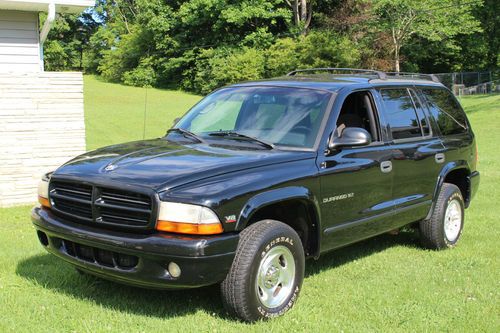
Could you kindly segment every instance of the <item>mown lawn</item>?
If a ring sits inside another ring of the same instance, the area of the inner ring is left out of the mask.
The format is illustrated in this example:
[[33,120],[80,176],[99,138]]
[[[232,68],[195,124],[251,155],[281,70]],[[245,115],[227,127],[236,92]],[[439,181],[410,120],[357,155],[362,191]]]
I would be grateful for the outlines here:
[[[219,298],[217,286],[187,291],[152,291],[129,287],[77,274],[72,267],[47,254],[39,244],[29,219],[30,207],[0,209],[0,332],[209,332],[239,332],[244,331],[267,332],[393,331],[442,332],[500,332],[500,259],[498,217],[500,213],[500,157],[498,146],[500,139],[500,95],[491,97],[469,97],[462,100],[467,109],[479,142],[481,181],[480,192],[467,212],[464,234],[457,248],[441,252],[423,250],[417,245],[415,233],[407,232],[394,236],[384,235],[322,256],[319,261],[309,261],[300,299],[292,311],[284,317],[251,325],[226,317]],[[136,114],[133,106],[144,102],[141,89],[101,83],[91,77],[86,77],[86,100],[88,148],[122,141],[142,138],[142,113]],[[175,117],[197,101],[199,97],[177,92],[149,89],[148,94],[150,119],[145,137],[160,136]]]
[[93,76],[84,76],[84,94],[87,149],[91,150],[104,146],[123,142],[163,136],[172,125],[174,119],[182,115],[199,100],[200,96],[179,91],[163,90],[159,89],[130,87],[118,84],[105,83]]

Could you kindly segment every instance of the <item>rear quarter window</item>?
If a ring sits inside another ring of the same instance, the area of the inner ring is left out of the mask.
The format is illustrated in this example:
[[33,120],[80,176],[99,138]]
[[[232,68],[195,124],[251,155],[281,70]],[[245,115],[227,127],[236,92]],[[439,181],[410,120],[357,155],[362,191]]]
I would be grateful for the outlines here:
[[384,102],[386,118],[391,130],[392,138],[396,140],[401,139],[418,138],[422,138],[422,132],[413,102],[406,88],[393,88],[389,89],[381,89],[380,93]]
[[449,91],[442,89],[434,89],[428,88],[426,89],[422,89],[423,96],[425,97],[426,103],[430,112],[435,119],[442,134],[445,135],[450,135],[463,133],[467,132],[467,128],[468,128],[466,115],[456,100]]

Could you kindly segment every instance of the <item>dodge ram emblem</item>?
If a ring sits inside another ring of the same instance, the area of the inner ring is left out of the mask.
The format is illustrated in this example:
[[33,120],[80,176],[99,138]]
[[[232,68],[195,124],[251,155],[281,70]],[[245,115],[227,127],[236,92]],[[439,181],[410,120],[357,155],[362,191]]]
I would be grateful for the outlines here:
[[107,166],[106,166],[104,170],[107,171],[111,171],[115,170],[117,166],[112,164],[111,164]]

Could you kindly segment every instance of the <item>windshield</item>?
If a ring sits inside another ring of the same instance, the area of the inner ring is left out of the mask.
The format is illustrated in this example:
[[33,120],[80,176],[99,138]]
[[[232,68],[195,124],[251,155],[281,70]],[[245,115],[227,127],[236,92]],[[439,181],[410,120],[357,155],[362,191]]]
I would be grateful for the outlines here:
[[[215,138],[214,132],[233,132],[263,141],[273,145],[306,148],[313,148],[331,94],[329,92],[298,88],[278,87],[236,87],[221,89],[209,95],[196,105],[177,123],[175,127],[184,129],[201,137]],[[234,137],[230,136],[216,136],[220,140]]]

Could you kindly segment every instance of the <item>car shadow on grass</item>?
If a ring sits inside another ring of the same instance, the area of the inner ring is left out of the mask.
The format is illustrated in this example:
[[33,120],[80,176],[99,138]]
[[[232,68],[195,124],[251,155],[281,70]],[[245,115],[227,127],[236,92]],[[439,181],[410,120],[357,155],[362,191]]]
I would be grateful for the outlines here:
[[387,233],[358,242],[354,243],[351,245],[322,254],[318,260],[308,260],[306,264],[305,276],[307,277],[318,274],[324,271],[337,268],[343,265],[356,260],[373,255],[395,246],[404,246],[410,248],[419,248],[418,232],[415,229],[402,229],[397,235],[392,235]]
[[201,311],[205,312],[217,317],[226,318],[227,316],[219,296],[219,289],[216,285],[196,289],[180,290],[161,290],[145,289],[116,283],[102,279],[89,274],[80,274],[71,265],[48,253],[33,256],[19,262],[16,269],[16,274],[41,287],[79,299],[87,300],[105,308],[117,310],[122,312],[153,317],[166,318],[186,315]]
[[[64,263],[61,259],[49,254],[40,254],[21,261],[17,264],[16,274],[41,287],[79,299],[90,301],[105,308],[112,309],[131,314],[167,318],[186,315],[201,311],[223,319],[231,319],[223,308],[217,285],[195,289],[183,290],[151,290],[128,286],[108,281],[86,274],[80,275],[71,265]],[[332,270],[352,261],[375,254],[391,247],[401,245],[411,247],[416,247],[415,233],[411,231],[405,231],[395,235],[384,234],[322,255],[318,261],[308,260],[306,267],[306,277],[320,273],[327,270]]]

